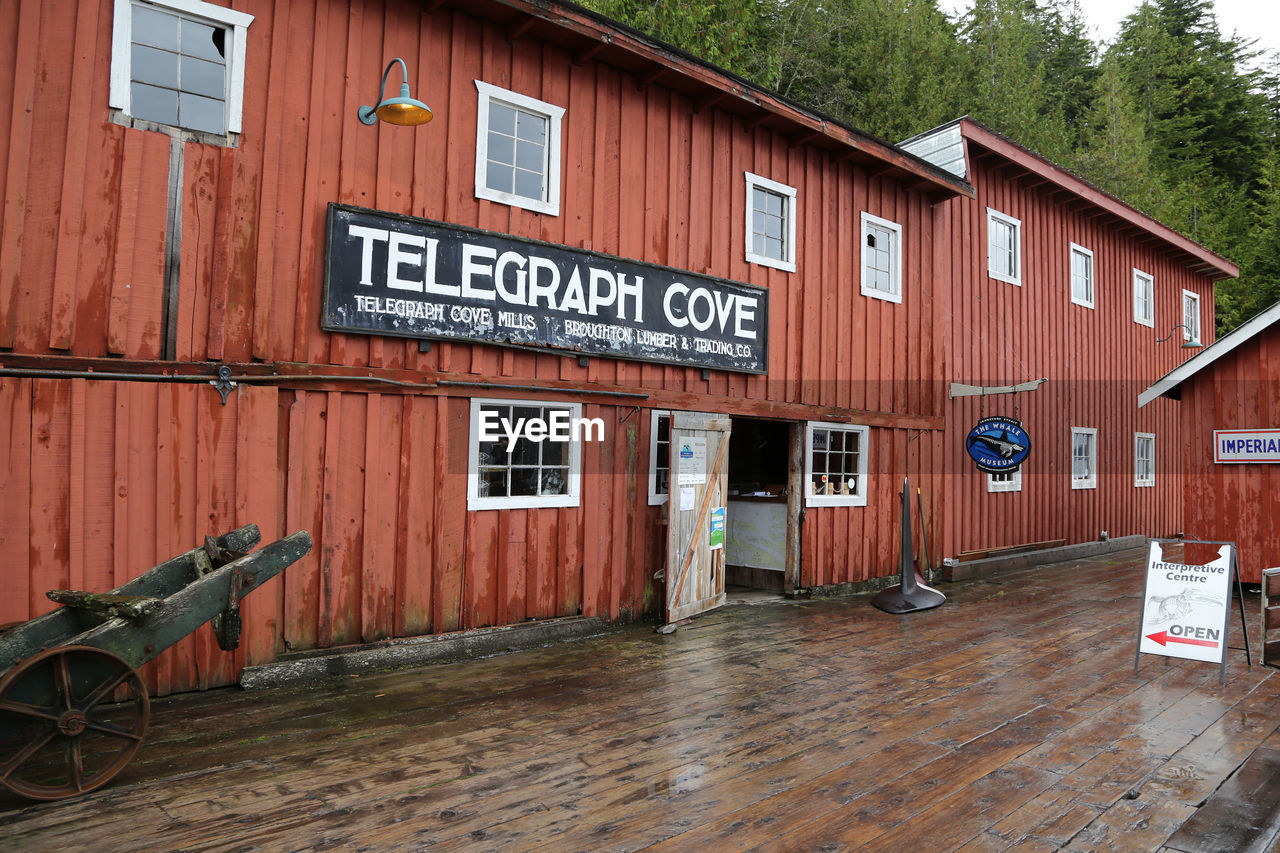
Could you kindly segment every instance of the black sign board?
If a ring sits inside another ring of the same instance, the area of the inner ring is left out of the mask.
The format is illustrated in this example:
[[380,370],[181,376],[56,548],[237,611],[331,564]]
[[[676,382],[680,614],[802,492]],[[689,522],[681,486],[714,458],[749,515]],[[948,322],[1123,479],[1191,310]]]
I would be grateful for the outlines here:
[[328,215],[326,273],[322,327],[334,331],[506,344],[754,373],[767,373],[767,291],[757,287],[635,261],[426,220],[331,204]]

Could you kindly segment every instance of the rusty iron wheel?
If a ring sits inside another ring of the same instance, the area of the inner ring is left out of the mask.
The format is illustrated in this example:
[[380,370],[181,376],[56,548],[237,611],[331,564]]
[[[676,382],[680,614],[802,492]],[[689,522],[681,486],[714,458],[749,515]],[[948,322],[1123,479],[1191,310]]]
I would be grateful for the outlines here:
[[146,688],[137,672],[117,655],[87,646],[65,646],[44,650],[20,662],[0,680],[0,782],[19,795],[36,800],[55,800],[90,792],[106,784],[126,766],[143,741],[149,718],[149,701]]

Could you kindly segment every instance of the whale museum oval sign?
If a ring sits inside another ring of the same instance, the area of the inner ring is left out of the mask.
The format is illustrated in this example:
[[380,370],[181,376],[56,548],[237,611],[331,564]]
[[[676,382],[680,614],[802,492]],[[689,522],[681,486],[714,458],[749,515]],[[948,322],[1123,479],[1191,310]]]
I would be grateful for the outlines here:
[[1009,473],[1017,471],[1031,451],[1031,440],[1018,419],[1001,416],[981,418],[968,435],[966,441],[966,450],[979,470],[989,473]]

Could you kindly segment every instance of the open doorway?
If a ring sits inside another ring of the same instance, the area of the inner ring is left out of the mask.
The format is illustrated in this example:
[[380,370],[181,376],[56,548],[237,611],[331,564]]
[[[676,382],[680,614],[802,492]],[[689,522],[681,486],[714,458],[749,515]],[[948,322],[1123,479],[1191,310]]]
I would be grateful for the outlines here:
[[779,596],[794,589],[799,503],[795,494],[800,479],[793,459],[802,425],[789,422],[735,417],[732,421],[728,466],[725,553],[726,591],[731,601],[738,599],[743,603]]

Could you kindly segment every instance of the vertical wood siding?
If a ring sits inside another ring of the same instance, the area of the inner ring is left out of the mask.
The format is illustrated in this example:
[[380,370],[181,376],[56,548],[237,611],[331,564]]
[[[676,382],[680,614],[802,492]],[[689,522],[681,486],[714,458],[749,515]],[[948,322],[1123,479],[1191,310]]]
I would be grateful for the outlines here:
[[[937,208],[887,173],[869,178],[862,167],[716,108],[696,109],[692,98],[595,61],[575,65],[565,47],[508,32],[453,8],[426,13],[418,3],[234,0],[251,15],[242,135],[235,149],[187,141],[182,147],[180,275],[172,344],[178,361],[300,362],[315,366],[393,368],[518,384],[565,380],[697,398],[696,408],[786,403],[941,419],[944,340],[939,338],[952,260],[935,242],[968,245],[964,235],[932,236]],[[5,555],[0,623],[30,618],[50,608],[42,592],[62,585],[107,590],[212,533],[255,521],[268,539],[306,528],[316,540],[313,552],[248,600],[245,642],[236,654],[222,653],[204,628],[147,669],[159,693],[232,683],[242,666],[301,649],[579,614],[616,619],[642,616],[662,601],[652,576],[663,560],[658,508],[646,506],[649,412],[587,402],[583,414],[605,419],[607,442],[586,445],[581,505],[577,508],[467,512],[465,475],[470,410],[466,398],[241,386],[224,406],[208,386],[9,378],[0,380],[0,436],[10,451],[0,463],[0,552]],[[107,106],[112,13],[110,0],[21,1],[0,7],[0,190],[0,348],[19,354],[150,360],[162,354],[169,136],[112,124]],[[331,200],[481,228],[761,285],[770,291],[768,375],[758,376],[595,358],[582,367],[574,357],[459,343],[438,343],[424,354],[413,341],[320,331],[325,208]],[[925,489],[933,555],[941,544],[944,452],[940,433],[877,426],[871,432],[871,497],[866,508],[811,508],[803,530],[801,586],[856,581],[896,572],[898,492],[903,474]],[[548,217],[474,198],[476,79],[565,106],[561,215]],[[794,186],[798,190],[797,272],[792,275],[744,261],[745,170]],[[859,231],[863,209],[903,225],[904,302],[899,305],[861,297]],[[407,58],[413,90],[434,108],[435,121],[417,130],[360,124],[354,117],[393,55]]]
[[1200,539],[1237,542],[1241,579],[1250,583],[1262,583],[1262,569],[1280,565],[1280,530],[1274,522],[1280,515],[1280,481],[1275,464],[1214,464],[1213,433],[1214,429],[1273,429],[1280,425],[1280,336],[1274,326],[1224,356],[1181,386],[1180,412],[1184,428],[1183,443],[1179,450],[1186,462],[1187,474],[1184,495],[1186,533]]
[[[1189,356],[1181,345],[1182,289],[1200,293],[1203,343],[1213,341],[1213,284],[1172,258],[1163,242],[1120,228],[1115,220],[1054,186],[1019,177],[1019,169],[1001,158],[971,156],[976,198],[951,200],[950,241],[964,249],[940,322],[950,337],[950,380],[979,385],[1013,384],[1046,377],[1049,381],[1033,392],[984,398],[959,398],[947,404],[947,450],[946,553],[1060,539],[1072,543],[1133,534],[1168,536],[1183,531],[1182,499],[1184,472],[1179,404],[1163,398],[1139,410],[1138,393]],[[987,476],[976,470],[965,452],[964,437],[980,417],[996,414],[1020,416],[1033,442],[1019,492],[987,493]],[[987,277],[987,206],[1022,220],[1022,287]],[[1071,489],[1071,427],[1096,427],[1098,475],[1096,489]],[[1094,252],[1094,309],[1071,303],[1069,245],[1074,242]],[[1155,328],[1133,321],[1132,271],[1135,267],[1154,276]],[[1134,487],[1134,432],[1155,433],[1155,487]],[[1172,329],[1174,338],[1157,345]]]

